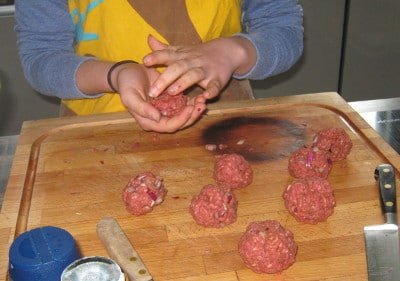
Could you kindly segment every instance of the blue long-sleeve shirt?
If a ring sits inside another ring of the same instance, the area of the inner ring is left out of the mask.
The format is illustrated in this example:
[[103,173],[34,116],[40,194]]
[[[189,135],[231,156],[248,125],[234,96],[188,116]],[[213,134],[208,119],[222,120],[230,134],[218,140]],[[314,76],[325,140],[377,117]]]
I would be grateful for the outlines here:
[[[86,95],[79,90],[76,83],[76,72],[80,65],[85,61],[92,58],[78,55],[74,53],[75,32],[73,24],[68,11],[68,0],[16,0],[15,7],[17,42],[21,61],[25,77],[32,87],[40,93],[65,99],[86,98],[95,98],[99,95]],[[297,0],[242,0],[242,20],[243,31],[235,36],[243,36],[252,42],[257,52],[257,60],[255,65],[247,74],[234,77],[241,79],[263,79],[286,71],[298,60],[303,50],[303,14],[302,9]]]

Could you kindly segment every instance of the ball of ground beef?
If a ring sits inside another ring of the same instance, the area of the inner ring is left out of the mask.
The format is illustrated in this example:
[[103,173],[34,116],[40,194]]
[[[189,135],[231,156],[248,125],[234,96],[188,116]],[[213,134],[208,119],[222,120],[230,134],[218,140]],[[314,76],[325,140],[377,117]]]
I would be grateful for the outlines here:
[[340,128],[328,128],[323,130],[322,130],[315,135],[312,146],[316,147],[320,150],[327,151],[328,157],[333,161],[338,161],[346,158],[350,152],[352,148],[352,142],[349,136],[344,129]]
[[239,189],[248,186],[252,181],[253,177],[253,173],[252,168],[249,162],[242,156],[234,153],[230,154],[217,155],[214,167],[213,177],[218,185],[231,189]]
[[170,118],[174,116],[179,114],[185,107],[187,103],[187,97],[182,93],[174,95],[171,95],[165,92],[163,93],[157,97],[150,99],[150,103],[161,112],[162,116],[168,117]]
[[127,185],[124,189],[122,194],[122,198],[128,212],[135,215],[142,215],[148,213],[152,211],[154,206],[162,203],[167,193],[167,189],[164,187],[163,180],[161,177],[155,175],[151,172],[143,172],[130,180]]
[[283,195],[285,206],[291,215],[293,215],[296,219],[298,221],[310,224],[316,224],[325,220],[333,214],[336,203],[333,190],[331,186],[327,180],[318,178],[312,179],[295,179],[285,190]]
[[314,178],[312,177],[322,178],[326,179],[328,176],[332,168],[332,162],[325,151],[322,151],[315,147],[302,147],[292,153],[289,159],[288,171],[291,176],[297,178]]
[[280,273],[292,265],[295,261],[298,247],[294,239],[293,233],[281,226],[279,222],[274,220],[267,220],[265,221],[253,222],[249,224],[245,232],[240,239],[238,245],[239,253],[246,266],[257,273]]
[[198,195],[193,197],[189,209],[190,214],[192,215],[197,224],[207,227],[221,228],[236,221],[238,202],[234,194],[230,190],[210,184],[205,186],[204,186]]

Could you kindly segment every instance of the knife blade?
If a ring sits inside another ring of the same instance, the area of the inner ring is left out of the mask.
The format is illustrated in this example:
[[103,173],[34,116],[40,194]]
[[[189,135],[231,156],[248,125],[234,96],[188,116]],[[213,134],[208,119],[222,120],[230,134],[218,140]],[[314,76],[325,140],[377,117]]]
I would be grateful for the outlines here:
[[400,253],[399,232],[397,220],[396,186],[394,168],[388,164],[381,164],[375,168],[375,178],[378,183],[380,198],[380,205],[385,218],[385,224],[369,226],[364,227],[364,233],[367,259],[368,273],[368,281],[387,281],[400,280]]
[[112,259],[116,261],[126,274],[130,281],[154,281],[148,270],[144,264],[141,258],[128,239],[125,233],[116,220],[110,217],[102,218],[97,225],[97,234]]

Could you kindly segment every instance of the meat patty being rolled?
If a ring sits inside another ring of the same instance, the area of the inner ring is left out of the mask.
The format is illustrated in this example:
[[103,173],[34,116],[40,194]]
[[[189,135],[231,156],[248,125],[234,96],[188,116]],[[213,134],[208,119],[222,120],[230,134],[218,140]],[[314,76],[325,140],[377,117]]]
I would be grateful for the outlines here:
[[336,203],[333,190],[331,186],[327,180],[318,178],[311,179],[296,179],[286,188],[283,194],[285,205],[291,215],[295,217],[297,221],[313,224],[324,221],[333,214]]
[[289,159],[288,171],[291,176],[297,178],[310,178],[315,177],[322,178],[326,179],[328,176],[332,168],[332,161],[328,157],[327,153],[316,148],[310,147],[303,147],[293,152]]
[[205,186],[204,186],[199,194],[193,197],[189,209],[190,214],[192,215],[197,224],[209,227],[221,228],[236,221],[238,202],[234,194],[229,189],[225,189],[221,187],[210,184]]
[[137,215],[142,215],[148,213],[152,211],[154,206],[162,203],[167,193],[167,189],[164,187],[163,180],[161,177],[155,175],[151,172],[143,172],[130,180],[126,187],[124,189],[122,194],[122,198],[125,204],[127,211],[132,214]]
[[160,111],[162,116],[168,117],[170,118],[174,116],[179,114],[185,107],[187,103],[187,97],[182,93],[177,94],[175,95],[171,95],[165,92],[163,93],[157,97],[151,99],[150,102],[152,105]]
[[352,142],[349,136],[344,129],[340,128],[328,128],[323,130],[322,130],[316,134],[313,139],[312,147],[316,147],[320,150],[323,150],[327,152],[329,158],[333,161],[338,161],[346,158],[350,152],[352,148]]
[[233,153],[231,154],[216,155],[216,163],[215,161],[213,176],[218,185],[231,189],[239,189],[248,186],[252,181],[253,177],[253,173],[252,168],[248,161],[242,156],[238,154]]
[[298,247],[294,239],[293,233],[281,226],[280,222],[273,220],[253,222],[248,225],[246,230],[240,239],[238,245],[239,254],[247,267],[257,273],[280,273],[292,265],[295,261]]

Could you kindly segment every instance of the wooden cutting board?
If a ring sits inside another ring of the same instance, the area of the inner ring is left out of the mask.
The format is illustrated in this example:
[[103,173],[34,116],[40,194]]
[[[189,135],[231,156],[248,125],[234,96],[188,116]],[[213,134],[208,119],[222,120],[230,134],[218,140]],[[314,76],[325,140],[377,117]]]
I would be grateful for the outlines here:
[[[156,281],[171,280],[239,280],[243,281],[276,280],[367,280],[367,275],[363,231],[364,226],[383,222],[379,204],[377,188],[373,173],[376,166],[383,163],[393,164],[399,179],[400,157],[337,93],[322,93],[227,103],[211,106],[211,110],[195,126],[174,134],[158,134],[141,130],[127,113],[119,113],[24,122],[12,168],[0,218],[1,276],[7,276],[8,248],[16,235],[33,228],[48,225],[64,228],[75,237],[83,256],[108,255],[96,234],[96,225],[101,218],[108,216],[116,218],[143,259]],[[312,225],[297,222],[285,209],[281,193],[292,180],[287,170],[288,156],[297,148],[311,143],[312,138],[318,131],[328,127],[340,127],[345,129],[353,141],[353,149],[346,160],[335,162],[328,180],[334,188],[337,204],[334,214],[325,222]],[[237,222],[222,229],[205,228],[196,224],[187,210],[191,199],[206,184],[214,183],[212,176],[215,154],[238,152],[250,160],[254,173],[253,184],[235,192],[239,202]],[[291,230],[299,247],[296,263],[280,275],[255,274],[242,263],[237,250],[237,243],[249,222],[268,219],[277,220],[285,227]],[[150,169],[164,178],[164,184],[169,191],[165,201],[150,214],[136,217],[127,213],[121,198],[121,192],[131,177]],[[226,148],[213,151],[205,149],[206,144],[225,144]]]

